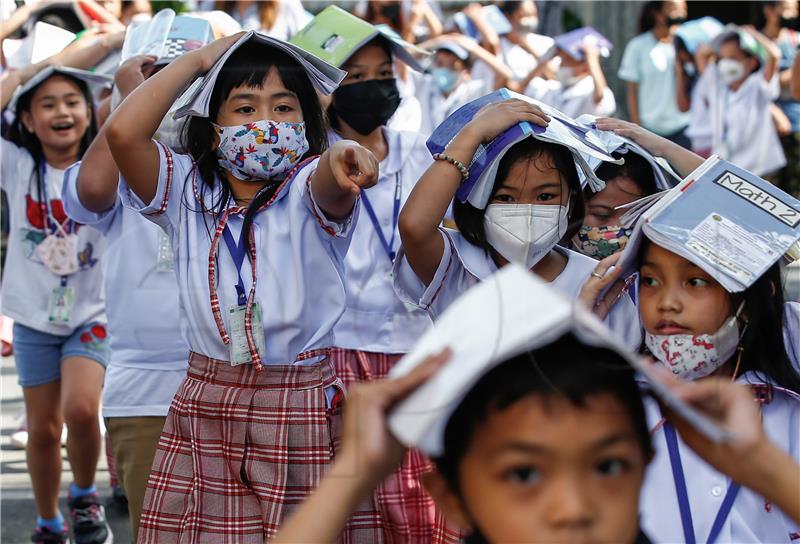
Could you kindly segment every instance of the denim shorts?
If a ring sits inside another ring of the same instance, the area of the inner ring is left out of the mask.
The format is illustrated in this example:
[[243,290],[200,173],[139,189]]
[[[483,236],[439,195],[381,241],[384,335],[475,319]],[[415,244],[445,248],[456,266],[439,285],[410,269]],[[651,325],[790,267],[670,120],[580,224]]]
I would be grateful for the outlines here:
[[60,367],[62,360],[68,357],[84,357],[98,362],[104,369],[107,365],[110,355],[107,330],[104,323],[92,322],[79,327],[70,336],[61,336],[39,331],[17,323],[13,324],[13,345],[19,385],[23,387],[33,387],[60,380],[61,374]]

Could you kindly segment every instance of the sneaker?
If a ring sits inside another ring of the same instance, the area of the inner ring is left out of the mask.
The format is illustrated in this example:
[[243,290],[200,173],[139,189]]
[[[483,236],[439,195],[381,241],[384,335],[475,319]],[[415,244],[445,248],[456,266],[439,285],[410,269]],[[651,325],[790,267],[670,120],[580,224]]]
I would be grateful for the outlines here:
[[75,544],[113,544],[113,535],[105,517],[105,510],[100,504],[97,493],[91,495],[68,500]]
[[21,450],[26,449],[28,438],[28,434],[27,430],[23,427],[19,428],[19,429],[12,433],[10,440],[11,445],[14,449]]
[[41,544],[64,544],[68,543],[68,534],[66,530],[59,532],[55,532],[43,527],[37,527],[35,532],[31,537],[31,542]]

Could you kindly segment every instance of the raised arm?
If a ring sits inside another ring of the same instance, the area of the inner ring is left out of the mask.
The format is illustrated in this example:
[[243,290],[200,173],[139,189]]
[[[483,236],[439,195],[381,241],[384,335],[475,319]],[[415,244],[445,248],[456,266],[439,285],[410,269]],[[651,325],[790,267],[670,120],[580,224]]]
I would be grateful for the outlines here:
[[764,77],[766,81],[771,81],[772,77],[776,74],[781,56],[780,50],[775,43],[753,27],[754,26],[747,25],[742,28],[750,34],[753,38],[757,40],[766,51],[767,57],[763,71]]
[[496,55],[500,50],[500,40],[498,35],[494,29],[489,25],[483,13],[483,5],[473,2],[463,9],[463,13],[471,20],[483,38],[481,43],[485,49],[489,51],[491,55]]
[[443,27],[438,17],[426,0],[413,0],[411,11],[411,17],[407,26],[406,33],[403,37],[407,42],[412,43],[416,42],[415,36],[413,30],[419,24],[424,22],[427,26],[429,30],[429,38],[433,38],[442,34]]
[[665,158],[681,177],[687,176],[704,162],[703,158],[679,145],[653,133],[636,124],[612,118],[598,118],[595,123],[598,129],[611,131],[634,141],[655,156]]
[[159,153],[152,139],[162,120],[181,91],[195,78],[207,72],[221,55],[241,37],[241,33],[214,41],[204,47],[185,54],[172,62],[133,91],[110,117],[105,126],[107,140],[114,159],[130,188],[145,202],[151,202],[156,192],[159,167]]
[[[406,257],[411,267],[422,282],[428,285],[432,280],[443,255],[444,243],[438,229],[455,194],[463,180],[459,170],[447,161],[436,161],[428,168],[412,191],[400,215],[398,225]],[[445,155],[468,166],[481,143],[490,141],[505,130],[519,122],[528,121],[545,127],[550,118],[536,106],[528,102],[516,99],[486,105],[458,134],[444,151]]]
[[484,62],[492,69],[495,74],[495,88],[500,88],[506,85],[510,81],[513,76],[511,69],[496,56],[474,41],[460,34],[447,34],[426,41],[420,46],[433,51],[438,45],[448,42],[454,42],[460,45],[470,53],[473,58]]
[[599,104],[603,98],[605,91],[608,86],[600,62],[600,52],[596,47],[589,45],[585,45],[583,49],[589,69],[590,75],[594,83],[594,94],[593,96],[595,104]]

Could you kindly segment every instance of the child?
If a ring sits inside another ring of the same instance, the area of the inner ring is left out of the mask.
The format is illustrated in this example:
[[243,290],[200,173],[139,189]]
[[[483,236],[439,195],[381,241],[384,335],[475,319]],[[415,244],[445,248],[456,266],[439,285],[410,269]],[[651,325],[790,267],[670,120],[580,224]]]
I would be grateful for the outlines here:
[[[108,144],[125,182],[120,187],[121,198],[167,231],[175,248],[181,327],[191,351],[188,376],[176,394],[163,431],[148,484],[140,526],[139,543],[187,540],[217,541],[223,533],[240,542],[262,542],[278,529],[286,513],[317,485],[332,456],[338,418],[336,407],[340,386],[327,355],[332,343],[332,330],[345,308],[343,260],[357,215],[358,192],[377,182],[377,163],[371,152],[346,139],[327,148],[327,128],[315,89],[329,93],[345,74],[292,45],[251,32],[218,40],[178,58],[137,88],[114,113],[107,125]],[[184,110],[192,114],[186,131],[188,155],[181,155],[150,139],[179,93],[194,77],[208,73]],[[351,532],[353,540],[366,539],[355,527]]]
[[693,144],[694,150],[704,156],[714,153],[760,176],[779,170],[786,162],[777,132],[770,115],[771,105],[778,96],[777,64],[780,54],[776,46],[754,29],[739,29],[735,27],[719,34],[713,43],[718,60],[707,67],[700,78],[692,95],[691,120],[687,133],[694,141],[711,142],[711,149],[700,149]]
[[[486,142],[523,120],[545,127],[550,119],[537,106],[516,98],[487,105],[463,128],[419,181],[400,215],[399,225],[403,246],[395,263],[395,291],[404,299],[426,309],[434,319],[465,290],[509,262],[514,262],[532,271],[561,291],[576,297],[589,276],[603,277],[608,268],[600,268],[594,260],[557,245],[560,241],[571,239],[584,220],[584,203],[574,159],[569,148],[529,137],[510,147],[500,162],[485,210],[457,200],[453,203],[455,220],[460,232],[440,228],[439,224],[465,175],[466,169],[481,142]],[[638,345],[641,338],[635,309],[629,297],[624,296],[607,317],[610,328],[632,347]]]
[[[61,433],[63,421],[68,428],[67,453],[75,479],[69,486],[69,505],[75,539],[80,544],[109,542],[112,537],[94,483],[101,442],[98,411],[108,353],[99,261],[105,247],[100,233],[66,218],[61,197],[61,183],[65,169],[81,157],[96,133],[92,95],[88,83],[98,78],[85,71],[48,67],[41,64],[19,74],[4,74],[22,84],[14,96],[15,118],[7,140],[2,141],[2,177],[10,208],[11,231],[3,285],[3,313],[13,319],[15,361],[25,400],[28,437],[27,456],[38,516],[33,542],[67,542],[66,526],[57,506],[61,472]],[[8,104],[11,94],[3,92],[2,108]]]

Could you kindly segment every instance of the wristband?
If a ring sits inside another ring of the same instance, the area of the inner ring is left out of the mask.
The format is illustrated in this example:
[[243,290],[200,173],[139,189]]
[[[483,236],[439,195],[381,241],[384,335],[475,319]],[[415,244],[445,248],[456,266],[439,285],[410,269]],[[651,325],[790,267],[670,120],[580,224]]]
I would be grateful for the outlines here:
[[469,175],[469,171],[467,167],[460,161],[442,153],[435,153],[432,158],[437,161],[445,161],[451,164],[456,167],[459,171],[462,177],[462,181],[468,179]]

